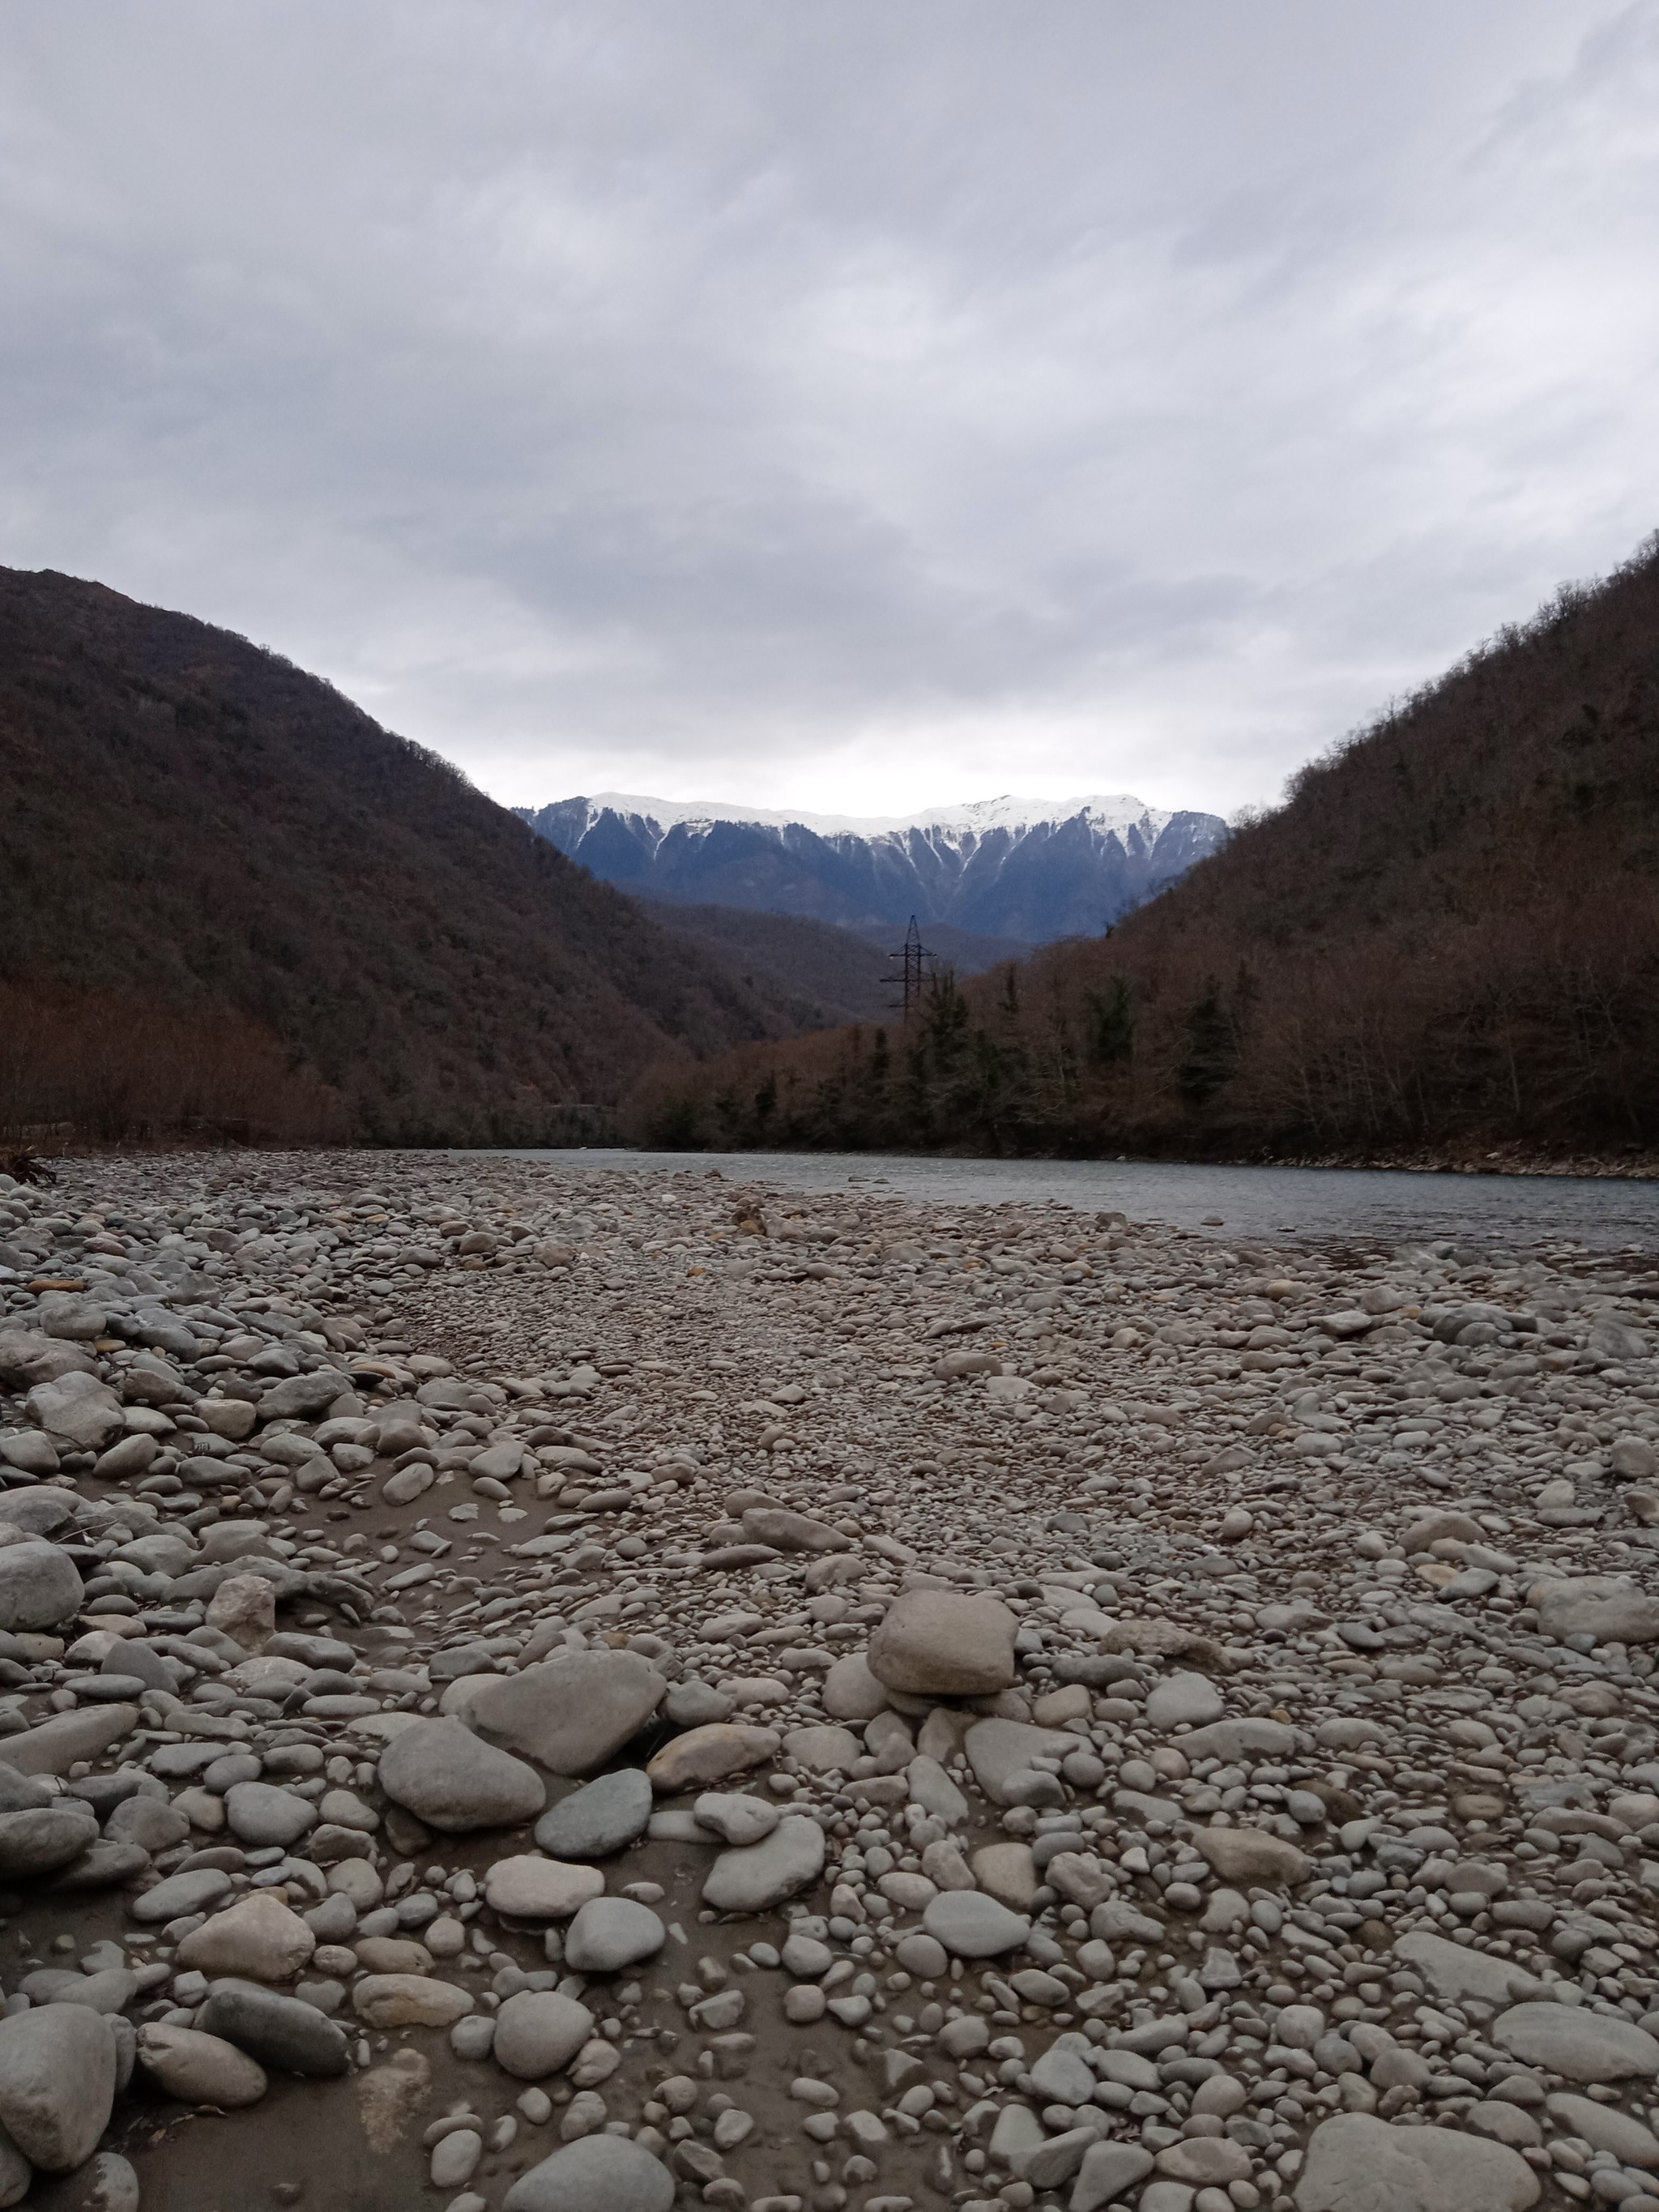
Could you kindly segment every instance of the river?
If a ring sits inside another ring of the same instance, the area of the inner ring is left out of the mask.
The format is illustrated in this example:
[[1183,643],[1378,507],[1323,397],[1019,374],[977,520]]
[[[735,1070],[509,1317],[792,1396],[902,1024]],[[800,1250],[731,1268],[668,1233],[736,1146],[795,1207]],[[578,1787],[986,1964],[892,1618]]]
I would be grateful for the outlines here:
[[1447,1240],[1490,1254],[1554,1244],[1659,1254],[1659,1182],[1599,1178],[1470,1175],[1108,1161],[1004,1160],[870,1154],[683,1153],[596,1147],[512,1153],[512,1157],[546,1159],[568,1170],[708,1173],[716,1168],[728,1180],[807,1193],[881,1191],[944,1205],[1054,1202],[1085,1212],[1119,1209],[1131,1219],[1242,1237],[1374,1242],[1384,1245]]

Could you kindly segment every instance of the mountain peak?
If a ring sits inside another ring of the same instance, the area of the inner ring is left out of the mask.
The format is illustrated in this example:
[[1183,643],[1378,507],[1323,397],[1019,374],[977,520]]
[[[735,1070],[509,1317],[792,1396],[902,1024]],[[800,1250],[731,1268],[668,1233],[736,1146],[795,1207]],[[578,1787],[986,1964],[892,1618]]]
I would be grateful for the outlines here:
[[659,899],[726,905],[813,918],[848,927],[902,926],[913,912],[927,923],[1033,942],[1100,932],[1177,878],[1226,839],[1225,823],[1210,813],[1153,809],[1130,794],[1088,794],[1060,799],[1000,796],[921,809],[908,816],[861,817],[610,792],[577,796],[520,814],[538,833],[602,879]]

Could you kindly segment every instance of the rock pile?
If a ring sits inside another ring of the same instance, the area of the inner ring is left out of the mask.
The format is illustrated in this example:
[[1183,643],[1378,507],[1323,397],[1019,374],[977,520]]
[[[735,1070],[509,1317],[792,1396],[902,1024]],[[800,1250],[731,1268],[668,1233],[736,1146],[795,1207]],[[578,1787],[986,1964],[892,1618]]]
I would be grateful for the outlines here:
[[921,1208],[871,1194],[766,1202],[709,1178],[478,1159],[103,1160],[45,1194],[0,1189],[0,2201],[207,2212],[224,2199],[329,2202],[477,2212],[665,2212],[676,2202],[781,2211],[1305,2211],[1588,2203],[1658,2212],[1659,1386],[1643,1275],[1581,1252],[1246,1250],[1051,1208]]

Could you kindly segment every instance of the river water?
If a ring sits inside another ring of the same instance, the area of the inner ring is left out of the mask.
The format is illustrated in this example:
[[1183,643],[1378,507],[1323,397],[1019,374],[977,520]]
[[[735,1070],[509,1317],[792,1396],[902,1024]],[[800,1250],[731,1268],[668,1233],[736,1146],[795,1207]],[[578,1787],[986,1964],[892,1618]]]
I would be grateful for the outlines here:
[[684,1153],[597,1148],[515,1152],[513,1157],[545,1159],[564,1169],[706,1173],[716,1168],[731,1181],[817,1194],[862,1190],[945,1205],[1054,1202],[1086,1212],[1119,1209],[1134,1221],[1249,1238],[1401,1242],[1449,1240],[1489,1254],[1555,1244],[1659,1254],[1659,1182],[1595,1178],[1491,1176],[1127,1162],[1003,1160],[862,1154]]

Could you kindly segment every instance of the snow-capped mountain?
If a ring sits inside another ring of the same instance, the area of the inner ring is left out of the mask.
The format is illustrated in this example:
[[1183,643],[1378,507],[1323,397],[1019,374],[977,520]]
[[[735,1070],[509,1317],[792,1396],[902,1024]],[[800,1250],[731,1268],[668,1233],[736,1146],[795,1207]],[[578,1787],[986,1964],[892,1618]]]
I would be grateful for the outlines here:
[[1225,823],[1211,813],[1153,810],[1134,797],[1090,795],[1053,800],[1009,796],[929,809],[908,817],[860,818],[605,793],[516,811],[541,835],[602,879],[652,898],[730,906],[816,918],[848,927],[903,927],[911,914],[927,922],[1033,943],[1099,932],[1177,878],[1225,839]]

